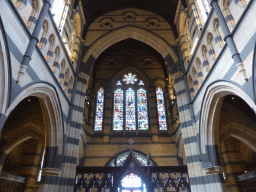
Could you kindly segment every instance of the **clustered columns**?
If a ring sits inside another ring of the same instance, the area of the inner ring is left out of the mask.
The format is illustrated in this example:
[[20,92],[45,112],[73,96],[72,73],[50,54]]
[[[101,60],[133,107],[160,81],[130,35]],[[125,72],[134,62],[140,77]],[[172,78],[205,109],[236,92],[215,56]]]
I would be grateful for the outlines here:
[[72,46],[71,55],[72,53],[72,59],[71,59],[73,66],[73,67],[75,71],[77,66],[79,55],[79,51],[81,43],[81,40],[79,36],[76,36],[74,42]]
[[[174,80],[174,84],[176,92],[177,103],[179,111],[180,124],[182,135],[184,142],[184,150],[186,155],[188,170],[190,178],[191,186],[191,191],[199,191],[198,185],[199,186],[201,185],[200,180],[196,178],[199,176],[199,177],[204,175],[202,163],[196,158],[201,155],[200,154],[198,143],[193,141],[197,136],[197,127],[193,120],[193,115],[191,115],[190,106],[190,99],[188,96],[186,84],[186,78],[183,73],[179,71],[171,75]],[[214,190],[205,190],[208,191],[215,191],[217,192],[216,190],[212,189]],[[219,192],[221,192],[221,190],[218,191]]]
[[211,0],[211,3],[210,3],[214,10],[219,20],[220,26],[222,27],[223,31],[223,32],[225,36],[224,40],[227,42],[227,46],[228,45],[232,55],[232,57],[238,69],[242,76],[245,81],[249,81],[248,80],[244,66],[244,65],[241,58],[233,39],[232,34],[231,34],[224,17],[220,8],[217,1],[219,0]]
[[157,142],[159,138],[158,133],[158,120],[156,100],[156,92],[154,87],[150,86],[148,90],[149,100],[150,105],[149,106],[149,114],[150,118],[149,119],[149,123],[151,130],[152,136],[152,140],[155,142]]
[[21,76],[25,75],[26,70],[28,65],[31,60],[31,57],[35,48],[35,47],[39,40],[38,39],[38,38],[44,22],[44,20],[49,9],[51,5],[51,0],[44,0],[44,3],[38,19],[36,25],[32,34],[30,38],[30,41],[27,48],[22,60],[21,65],[19,70],[18,75],[16,82],[19,83],[21,78]]
[[104,126],[103,133],[103,141],[105,142],[109,142],[110,140],[110,134],[112,129],[111,127],[112,111],[112,109],[111,111],[113,105],[112,100],[113,102],[112,95],[112,89],[110,88],[106,88],[105,90],[105,94],[104,111],[104,122],[103,128]]

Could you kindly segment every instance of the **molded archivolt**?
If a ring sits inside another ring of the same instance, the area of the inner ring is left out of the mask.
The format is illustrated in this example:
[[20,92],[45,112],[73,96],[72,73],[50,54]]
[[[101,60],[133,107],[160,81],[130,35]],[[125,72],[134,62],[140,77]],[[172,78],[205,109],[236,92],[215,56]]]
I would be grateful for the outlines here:
[[163,58],[167,58],[165,57],[170,54],[174,62],[174,63],[178,62],[178,58],[174,51],[173,50],[163,39],[156,35],[150,32],[143,29],[131,26],[127,26],[116,30],[111,32],[97,40],[90,48],[85,55],[83,59],[83,63],[87,63],[88,60],[91,55],[95,58],[96,58],[105,50],[112,45],[120,41],[131,38],[142,42],[152,47],[160,53],[163,57]]
[[5,114],[6,109],[8,106],[8,92],[10,84],[9,80],[11,77],[9,71],[10,73],[10,70],[8,66],[10,60],[9,55],[9,51],[7,45],[6,39],[5,38],[4,29],[2,23],[1,16],[0,19],[0,91],[0,117],[1,115],[1,114]]
[[[242,90],[237,86],[231,83],[223,81],[219,81],[210,85],[206,91],[202,105],[201,112],[199,130],[200,137],[201,151],[203,154],[207,153],[207,146],[215,146],[216,142],[216,129],[218,126],[220,111],[222,105],[223,99],[225,96],[230,94],[239,96],[241,98],[251,107],[254,112],[256,111],[256,106],[251,98]],[[215,154],[209,154],[210,156],[213,155],[215,156]]]
[[62,155],[64,130],[63,127],[62,113],[61,108],[62,110],[61,105],[59,101],[58,96],[54,87],[48,84],[44,83],[37,83],[28,87],[21,92],[12,103],[6,112],[6,116],[9,116],[14,108],[25,98],[32,96],[38,97],[43,102],[44,106],[48,113],[47,115],[44,115],[45,122],[50,122],[47,126],[49,130],[46,130],[46,136],[47,140],[46,143],[46,147],[51,147],[58,148],[58,152],[57,156],[51,158],[55,159],[57,163],[58,161],[59,155]]
[[85,40],[85,44],[88,46],[92,45],[96,40],[105,35],[111,31],[116,30],[120,28],[128,26],[132,26],[148,30],[154,33],[163,39],[167,42],[172,45],[176,45],[176,40],[174,34],[170,25],[166,20],[155,13],[141,9],[133,8],[126,8],[124,9],[120,9],[110,12],[103,15],[94,20],[89,27],[86,39]]

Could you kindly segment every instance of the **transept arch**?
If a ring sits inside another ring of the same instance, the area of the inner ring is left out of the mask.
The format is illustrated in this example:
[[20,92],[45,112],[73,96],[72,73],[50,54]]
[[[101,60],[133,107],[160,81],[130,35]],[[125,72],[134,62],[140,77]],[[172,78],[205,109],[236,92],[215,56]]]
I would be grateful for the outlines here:
[[170,54],[174,62],[175,63],[179,61],[177,56],[173,49],[168,45],[168,43],[158,36],[150,32],[140,28],[132,26],[128,26],[113,31],[104,36],[99,39],[92,45],[83,58],[82,62],[87,64],[87,62],[92,55],[95,59],[96,58],[105,50],[112,45],[123,40],[131,38],[142,42],[152,47],[160,53],[163,57],[164,58],[166,58],[168,54]]
[[63,125],[64,127],[61,109],[61,105],[57,94],[55,88],[49,84],[42,82],[40,83],[36,83],[29,86],[22,91],[15,99],[7,110],[5,115],[8,117],[18,104],[25,98],[33,96],[39,98],[43,105],[44,110],[49,114],[44,114],[44,120],[47,124],[48,130],[46,130],[46,147],[53,148],[57,148],[56,155],[55,153],[52,157],[48,157],[54,162],[58,162],[63,152],[63,142],[64,132]]
[[4,31],[4,29],[2,23],[1,16],[0,19],[0,69],[1,73],[0,78],[0,116],[1,118],[1,114],[5,114],[6,108],[7,110],[9,100],[8,97],[10,83],[9,81],[11,78],[10,67],[10,58],[9,54],[8,45],[6,41],[6,37]]
[[220,119],[219,118],[221,107],[220,107],[224,97],[228,95],[236,95],[240,97],[242,99],[251,107],[254,112],[256,111],[256,107],[252,99],[242,90],[236,85],[233,84],[229,82],[223,81],[217,81],[219,82],[212,83],[208,88],[205,94],[203,102],[202,102],[200,118],[199,122],[199,126],[200,142],[201,152],[205,154],[208,152],[210,157],[211,156],[215,154],[210,154],[213,152],[207,151],[207,147],[216,145],[216,127],[218,127],[218,123],[216,119]]

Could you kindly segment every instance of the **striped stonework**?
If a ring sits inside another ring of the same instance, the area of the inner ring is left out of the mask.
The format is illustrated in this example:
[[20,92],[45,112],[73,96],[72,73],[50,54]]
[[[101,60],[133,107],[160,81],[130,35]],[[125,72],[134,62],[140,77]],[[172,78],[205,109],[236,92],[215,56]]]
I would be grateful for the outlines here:
[[[90,77],[85,74],[81,74],[78,78],[75,98],[74,100],[73,107],[71,107],[72,112],[69,114],[71,114],[70,119],[70,123],[67,130],[67,135],[70,141],[72,140],[75,141],[80,139],[81,130],[83,121],[83,115],[84,103],[85,99],[84,96],[86,92],[87,84],[87,82],[89,78]],[[72,191],[73,189],[75,175],[76,171],[76,167],[78,159],[79,149],[79,142],[69,142],[65,144],[64,157],[64,161],[62,165],[63,166],[65,167],[61,175],[62,179],[64,179],[68,182],[63,183],[62,184],[61,182],[59,187],[60,191]]]
[[154,87],[149,87],[148,92],[148,96],[150,105],[149,110],[149,123],[151,130],[152,136],[152,140],[157,142],[159,140],[158,121],[157,111],[156,98],[156,88]]
[[105,142],[109,142],[110,140],[110,136],[109,136],[112,131],[112,122],[112,109],[113,103],[112,94],[112,90],[111,88],[107,88],[105,89],[105,93],[104,110],[104,121],[103,128],[104,126],[103,135],[103,141]]
[[222,191],[218,189],[210,189],[210,186],[206,185],[207,182],[205,178],[204,179],[205,174],[203,170],[203,166],[200,160],[200,152],[198,144],[198,138],[197,133],[198,131],[197,124],[194,124],[192,120],[189,108],[189,103],[188,95],[186,91],[186,87],[184,79],[185,78],[181,72],[178,72],[173,75],[176,92],[180,94],[176,96],[179,111],[180,125],[183,141],[184,139],[184,149],[187,161],[188,170],[191,183],[191,187],[192,191]]

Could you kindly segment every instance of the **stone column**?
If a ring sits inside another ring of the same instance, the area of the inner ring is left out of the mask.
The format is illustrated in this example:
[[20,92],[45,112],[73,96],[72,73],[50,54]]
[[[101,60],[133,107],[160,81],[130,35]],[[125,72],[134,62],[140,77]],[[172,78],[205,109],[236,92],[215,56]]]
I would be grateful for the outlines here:
[[43,25],[44,20],[49,9],[51,5],[51,0],[44,0],[44,3],[37,21],[36,25],[32,34],[30,38],[30,41],[27,48],[22,60],[21,65],[19,70],[18,75],[16,82],[19,83],[22,76],[25,75],[26,70],[31,60],[32,55],[34,50],[35,50],[35,47],[39,40],[38,39],[39,35]]
[[103,138],[103,142],[110,142],[110,136],[112,128],[111,126],[112,118],[112,100],[113,102],[112,95],[112,90],[111,88],[107,88],[105,89],[105,93],[104,110],[104,121]]
[[149,92],[148,90],[149,96],[149,114],[149,123],[152,135],[152,140],[153,142],[157,142],[159,138],[158,123],[157,109],[156,100],[156,91],[154,87],[149,87]]
[[[34,190],[38,188],[37,180],[38,178],[38,171],[40,168],[42,156],[43,151],[43,147],[41,143],[38,142],[38,145],[34,147],[36,147],[36,151],[31,153],[25,154],[26,158],[26,162],[29,163],[29,160],[32,160],[33,163],[30,168],[28,173],[29,177],[28,175],[26,182],[26,187],[24,191],[27,192],[31,192],[36,191]],[[31,158],[32,154],[34,157]],[[22,167],[21,168],[22,170]]]
[[248,80],[244,66],[244,65],[241,58],[233,39],[232,34],[231,34],[224,17],[217,1],[219,0],[211,0],[211,3],[210,3],[214,10],[216,14],[219,21],[221,27],[225,36],[224,39],[226,42],[230,50],[233,59],[235,64],[242,76],[245,81],[249,81]]

